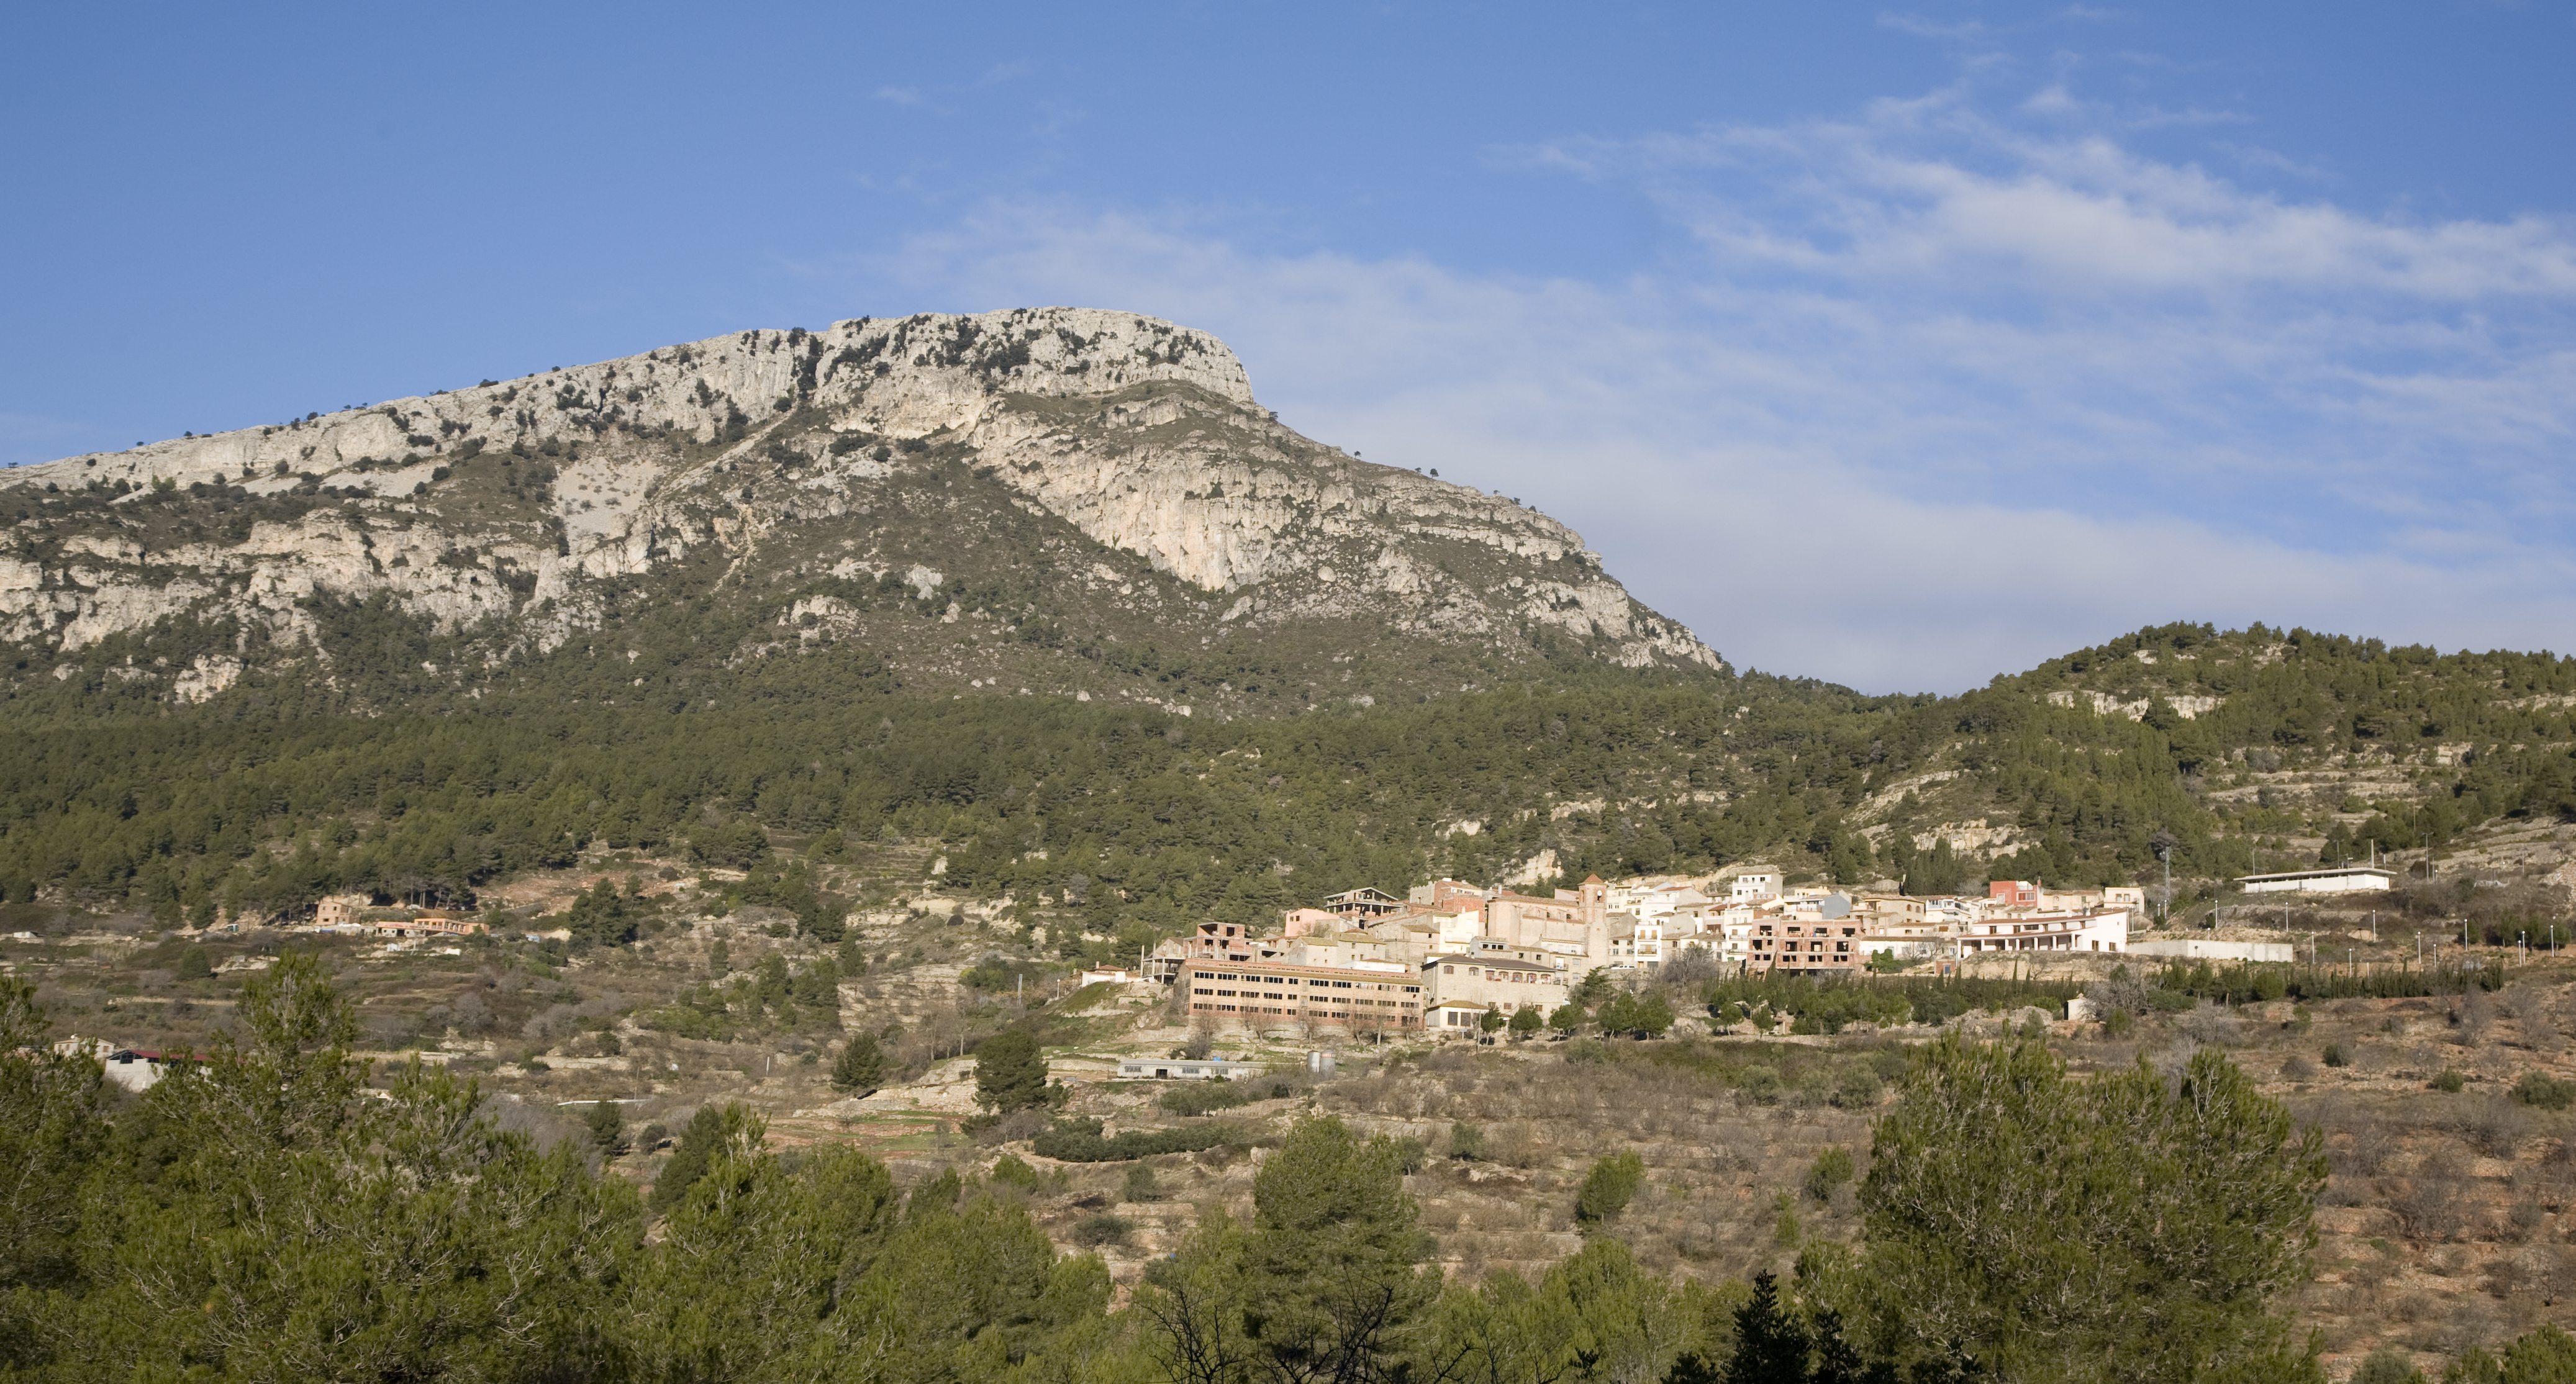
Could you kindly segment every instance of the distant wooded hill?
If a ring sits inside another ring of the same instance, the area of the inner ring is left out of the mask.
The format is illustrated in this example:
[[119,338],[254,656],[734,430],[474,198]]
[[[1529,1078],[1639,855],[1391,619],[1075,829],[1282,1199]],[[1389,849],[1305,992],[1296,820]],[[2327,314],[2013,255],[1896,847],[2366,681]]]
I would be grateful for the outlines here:
[[2235,872],[2463,839],[2519,823],[2576,820],[2576,665],[2550,654],[2448,654],[2304,632],[2174,625],[2140,631],[1958,697],[1868,697],[1816,682],[1729,673],[1615,669],[1572,656],[1483,689],[1413,702],[1219,718],[996,689],[960,696],[917,688],[896,660],[840,646],[747,661],[687,651],[720,643],[685,601],[637,611],[618,639],[525,658],[463,691],[419,670],[446,650],[417,620],[370,602],[317,604],[313,613],[339,685],[251,677],[198,705],[178,705],[110,672],[20,683],[0,732],[0,878],[14,900],[40,891],[203,919],[219,905],[288,910],[345,887],[451,902],[517,870],[569,863],[586,843],[692,852],[716,864],[753,864],[773,838],[791,852],[828,857],[896,841],[938,846],[953,887],[1078,910],[1100,929],[1161,930],[1204,915],[1247,920],[1363,882],[1394,889],[1425,878],[1691,871],[1760,858],[1798,873],[1935,893],[1996,876],[2082,883],[2149,881],[2161,832],[2186,889]]

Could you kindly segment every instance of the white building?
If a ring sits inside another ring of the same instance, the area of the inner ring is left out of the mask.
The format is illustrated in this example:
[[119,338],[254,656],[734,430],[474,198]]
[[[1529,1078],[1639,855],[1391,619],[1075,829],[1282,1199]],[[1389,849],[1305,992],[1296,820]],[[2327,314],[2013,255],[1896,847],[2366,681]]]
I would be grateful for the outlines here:
[[1779,872],[1749,872],[1735,876],[1729,883],[1729,897],[1731,901],[1748,902],[1777,896],[1782,892],[1783,878]]
[[2086,913],[2001,913],[1963,928],[1958,937],[1959,952],[1964,956],[2006,951],[2119,952],[2127,950],[2129,912],[2125,909]]
[[2289,892],[2314,893],[2333,893],[2383,891],[2394,888],[2394,876],[2391,871],[2372,867],[2343,867],[2339,868],[2252,875],[2237,878],[2247,893]]
[[1427,959],[1421,966],[1424,992],[1431,1003],[1426,1009],[1429,1026],[1451,1026],[1441,1006],[1468,1005],[1480,1012],[1490,1008],[1508,1017],[1524,1008],[1536,1008],[1543,1016],[1571,1002],[1565,968],[1537,957],[1514,957],[1498,950],[1480,949],[1471,952],[1444,954]]
[[2171,939],[2134,943],[2130,949],[2135,954],[2182,959],[2199,959],[2285,963],[2295,960],[2294,944],[2289,942],[2226,941],[2214,939]]
[[1119,1078],[1123,1080],[1177,1080],[1221,1078],[1230,1079],[1267,1072],[1270,1068],[1262,1062],[1210,1059],[1122,1059],[1119,1064]]

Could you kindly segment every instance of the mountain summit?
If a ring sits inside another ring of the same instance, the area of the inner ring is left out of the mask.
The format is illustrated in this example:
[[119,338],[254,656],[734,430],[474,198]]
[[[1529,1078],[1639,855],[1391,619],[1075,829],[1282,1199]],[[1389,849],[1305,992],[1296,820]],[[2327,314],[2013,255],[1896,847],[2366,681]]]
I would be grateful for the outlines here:
[[1720,673],[1721,660],[1686,629],[1635,602],[1569,528],[1511,499],[1355,458],[1297,435],[1258,404],[1238,358],[1208,335],[1131,313],[1055,308],[842,322],[822,332],[760,330],[359,409],[0,472],[0,513],[13,519],[0,560],[0,635],[62,676],[101,657],[180,700],[203,700],[244,675],[314,659],[325,681],[345,678],[331,639],[355,606],[447,655],[420,661],[452,686],[576,645],[597,658],[613,625],[649,625],[687,608],[696,652],[727,661],[854,645],[896,666],[909,685],[1101,695],[1249,712],[1458,689],[1546,660]]

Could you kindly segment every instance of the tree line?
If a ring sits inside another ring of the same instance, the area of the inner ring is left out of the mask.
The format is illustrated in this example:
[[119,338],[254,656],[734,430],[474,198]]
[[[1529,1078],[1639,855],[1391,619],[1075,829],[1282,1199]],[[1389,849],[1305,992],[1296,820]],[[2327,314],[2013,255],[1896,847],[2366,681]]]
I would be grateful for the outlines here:
[[[17,684],[0,750],[0,893],[139,909],[170,925],[234,912],[291,914],[341,889],[421,903],[462,904],[498,877],[568,864],[593,842],[746,868],[773,844],[938,842],[953,886],[1071,910],[1096,934],[1133,921],[1156,933],[1204,916],[1246,922],[1364,881],[1392,889],[1439,874],[1495,880],[1552,851],[1562,878],[1703,869],[1758,858],[1852,884],[1891,875],[1912,893],[1952,892],[1992,876],[2123,884],[2153,875],[2162,847],[2181,876],[2219,877],[2247,869],[2245,838],[2296,826],[2278,808],[2214,806],[2203,789],[2224,767],[2395,744],[2421,759],[2428,741],[2467,745],[2430,801],[2381,803],[2364,826],[2337,825],[2329,854],[2443,841],[2497,816],[2576,818],[2570,661],[2546,655],[2438,655],[2307,635],[2165,626],[1960,697],[1866,697],[1808,681],[1577,669],[1412,705],[1217,722],[1063,699],[923,698],[884,656],[850,649],[717,668],[692,636],[644,640],[636,661],[569,647],[503,667],[468,697],[422,674],[455,647],[382,604],[338,604],[320,614],[336,673],[331,685],[248,683],[202,706],[177,708],[127,692],[110,665]],[[1851,818],[1871,795],[1945,763],[2030,843],[1991,861],[1913,839],[1962,804],[1902,795],[1874,841]],[[2141,719],[2050,702],[2047,691],[2077,676],[2143,697]],[[2195,682],[2130,687],[2132,672],[2174,668],[2188,654]],[[2171,709],[2184,685],[2227,700],[2195,719]]]
[[[951,1170],[902,1188],[884,1164],[846,1147],[777,1150],[741,1107],[701,1108],[650,1197],[596,1167],[579,1140],[547,1148],[505,1128],[473,1084],[415,1064],[376,1077],[349,1055],[355,1019],[313,958],[290,952],[244,990],[239,1034],[138,1098],[114,1101],[95,1063],[50,1053],[30,988],[0,979],[0,1370],[22,1379],[278,1379],[1112,1381],[1248,1384],[1397,1380],[1436,1384],[1761,1384],[1855,1380],[2323,1381],[2315,1350],[2279,1306],[2309,1272],[2323,1148],[2214,1048],[2169,1074],[2142,1063],[2078,1080],[2038,1041],[1944,1038],[1919,1050],[1875,1128],[1858,1186],[1862,1233],[1856,1244],[1810,1243],[1784,1271],[1716,1283],[1671,1281],[1642,1269],[1617,1236],[1620,1215],[1654,1178],[1634,1153],[1607,1158],[1579,1192],[1583,1247],[1534,1279],[1500,1272],[1472,1285],[1443,1273],[1404,1180],[1422,1150],[1318,1116],[1297,1120],[1258,1168],[1249,1220],[1210,1210],[1121,1305],[1100,1257],[1058,1250],[1030,1211],[1034,1169],[1007,1157],[986,1178]],[[993,1042],[991,1104],[1052,1102],[1034,1045]],[[2518,1384],[2555,1348],[2546,1339],[2482,1359]]]

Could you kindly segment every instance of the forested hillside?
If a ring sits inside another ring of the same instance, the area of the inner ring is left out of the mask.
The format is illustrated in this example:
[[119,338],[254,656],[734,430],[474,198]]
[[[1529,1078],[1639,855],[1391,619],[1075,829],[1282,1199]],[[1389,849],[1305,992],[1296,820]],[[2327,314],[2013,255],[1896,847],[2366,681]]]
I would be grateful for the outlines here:
[[1767,860],[1797,876],[1945,891],[1989,874],[2127,884],[2167,853],[2188,901],[2225,876],[2389,849],[2445,850],[2576,812],[2576,668],[2552,654],[2444,654],[2335,636],[2180,624],[2145,630],[1959,697],[1879,696],[1730,668],[1695,636],[1631,599],[1571,530],[1513,499],[1352,457],[1280,426],[1229,351],[1201,333],[1121,312],[1040,309],[749,333],[361,409],[14,469],[0,494],[0,891],[171,920],[294,913],[339,888],[449,905],[593,846],[684,850],[703,863],[751,864],[773,841],[819,861],[903,844],[946,860],[949,887],[1079,914],[1094,937],[1213,915],[1241,921],[1363,882],[1394,889],[1437,873],[1528,883]]
[[1994,876],[2125,883],[2150,874],[2160,832],[2189,887],[2232,873],[2455,842],[2480,829],[2576,817],[2576,666],[2547,654],[2444,655],[2296,632],[2152,629],[1956,698],[1874,697],[1775,677],[1623,671],[1570,662],[1510,684],[1403,704],[1221,719],[1056,697],[924,694],[888,659],[832,646],[739,663],[692,657],[690,606],[636,612],[633,661],[579,646],[508,669],[467,693],[423,684],[437,639],[377,605],[317,611],[341,687],[255,679],[193,707],[128,692],[115,678],[40,680],[11,700],[0,748],[0,877],[17,900],[41,891],[202,921],[219,908],[288,913],[345,886],[423,902],[463,903],[511,872],[566,862],[588,844],[690,850],[711,863],[748,864],[772,838],[812,857],[900,842],[937,847],[953,887],[1081,911],[1103,935],[1130,921],[1165,930],[1199,915],[1249,920],[1366,880],[1393,889],[1440,872],[1475,879],[1694,870],[1757,858],[1848,883],[1890,878],[1922,893]]

